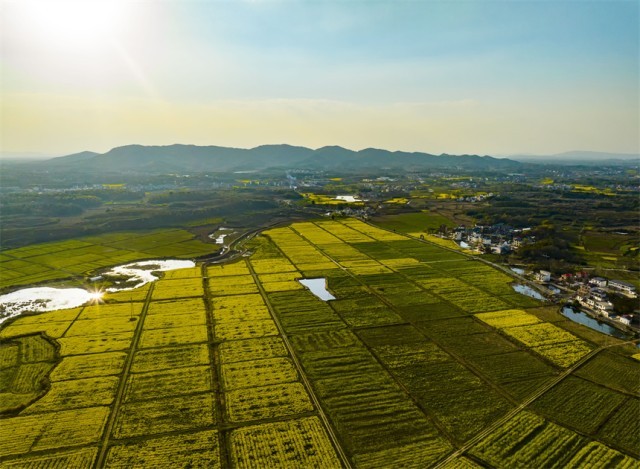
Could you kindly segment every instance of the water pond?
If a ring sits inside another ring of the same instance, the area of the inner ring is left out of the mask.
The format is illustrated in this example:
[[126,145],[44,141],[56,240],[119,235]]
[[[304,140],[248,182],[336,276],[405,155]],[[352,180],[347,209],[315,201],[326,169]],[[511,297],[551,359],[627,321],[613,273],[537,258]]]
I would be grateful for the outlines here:
[[516,284],[511,287],[517,292],[535,299],[541,300],[545,301],[545,297],[534,289],[526,285]]
[[521,268],[514,267],[510,267],[510,270],[519,275],[523,275],[525,274],[525,270]]
[[611,336],[622,339],[627,339],[630,337],[623,332],[605,323],[600,322],[581,311],[575,311],[570,307],[566,306],[562,308],[561,314],[573,321],[586,326],[592,329]]
[[[25,288],[0,296],[0,324],[9,318],[17,316],[25,312],[43,312],[77,307],[89,302],[99,300],[102,295],[100,291],[91,291],[80,288],[33,287],[35,288]],[[114,278],[114,286],[105,290],[109,292],[131,290],[158,279],[154,272],[194,267],[195,262],[187,260],[151,260],[131,263],[114,267],[100,275],[105,279]]]
[[61,309],[75,308],[93,300],[97,300],[100,295],[96,292],[92,292],[79,288],[66,288],[37,287],[22,289],[0,296],[0,324],[6,320],[27,311],[34,312],[43,312]]
[[327,301],[336,299],[326,288],[326,278],[316,278],[314,279],[302,279],[298,280],[301,284],[310,290],[315,296],[324,301]]

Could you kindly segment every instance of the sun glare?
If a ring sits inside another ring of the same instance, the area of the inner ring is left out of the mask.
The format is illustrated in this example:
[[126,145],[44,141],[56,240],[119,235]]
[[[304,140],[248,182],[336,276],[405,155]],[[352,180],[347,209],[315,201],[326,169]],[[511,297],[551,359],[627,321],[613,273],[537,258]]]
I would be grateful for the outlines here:
[[52,45],[83,48],[109,43],[122,27],[125,16],[125,2],[116,0],[107,1],[101,0],[63,1],[50,0],[52,1],[40,1],[26,2],[22,5],[28,18],[32,34]]
[[98,290],[90,292],[90,301],[93,303],[98,303],[102,302],[102,299],[104,294],[101,290]]

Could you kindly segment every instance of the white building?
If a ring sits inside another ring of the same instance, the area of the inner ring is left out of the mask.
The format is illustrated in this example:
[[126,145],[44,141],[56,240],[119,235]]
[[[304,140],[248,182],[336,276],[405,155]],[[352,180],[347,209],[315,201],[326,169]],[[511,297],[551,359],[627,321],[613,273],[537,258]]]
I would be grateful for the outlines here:
[[551,279],[551,273],[545,270],[541,270],[535,274],[536,279],[541,282],[549,282]]
[[598,287],[603,288],[607,286],[607,280],[603,278],[599,277],[593,277],[589,282],[589,283]]
[[627,295],[632,297],[636,297],[636,290],[635,286],[629,283],[619,280],[611,280],[608,284],[609,287],[613,289],[618,290]]
[[631,323],[631,317],[626,315],[624,316],[620,316],[616,319],[622,323],[626,325],[630,325]]

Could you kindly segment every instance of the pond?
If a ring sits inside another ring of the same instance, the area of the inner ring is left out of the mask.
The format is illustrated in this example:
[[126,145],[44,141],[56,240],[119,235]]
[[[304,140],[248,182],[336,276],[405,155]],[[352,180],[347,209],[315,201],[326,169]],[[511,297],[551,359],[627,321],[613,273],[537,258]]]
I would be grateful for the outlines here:
[[335,197],[335,200],[339,200],[347,202],[357,202],[361,200],[355,196],[349,195],[339,195]]
[[92,292],[79,288],[66,288],[36,287],[34,288],[26,288],[19,290],[0,296],[0,324],[6,320],[21,314],[26,311],[35,312],[43,312],[61,309],[75,308],[89,302],[98,300],[102,295],[98,292]]
[[629,339],[628,335],[616,328],[605,323],[600,322],[581,311],[575,311],[570,307],[566,306],[562,308],[562,315],[573,321],[586,326],[592,329],[611,336],[622,339]]
[[523,275],[525,274],[525,270],[521,268],[514,267],[510,267],[510,271],[511,270],[515,273],[519,275]]
[[153,274],[153,272],[174,270],[179,269],[195,267],[195,262],[188,260],[152,260],[131,263],[114,267],[101,275],[106,278],[113,277],[120,277],[124,279],[115,282],[118,286],[107,288],[107,292],[126,291],[141,287],[147,283],[157,280],[159,277]]
[[223,245],[225,237],[235,234],[234,230],[230,228],[221,227],[216,231],[208,235],[209,238],[215,241],[216,244]]
[[535,299],[541,300],[545,300],[544,296],[534,289],[526,285],[516,284],[511,287],[517,292]]
[[[42,312],[79,307],[89,302],[99,300],[103,293],[97,290],[92,291],[81,288],[32,287],[34,288],[25,288],[0,296],[0,324],[8,319],[19,315],[25,312]],[[114,267],[102,274],[103,279],[116,278],[114,282],[115,286],[105,289],[109,292],[131,290],[158,279],[153,272],[195,267],[195,262],[187,260],[152,260],[136,262]]]
[[325,278],[317,278],[313,279],[301,279],[297,281],[310,290],[315,296],[324,301],[327,301],[336,299],[326,288],[327,283]]

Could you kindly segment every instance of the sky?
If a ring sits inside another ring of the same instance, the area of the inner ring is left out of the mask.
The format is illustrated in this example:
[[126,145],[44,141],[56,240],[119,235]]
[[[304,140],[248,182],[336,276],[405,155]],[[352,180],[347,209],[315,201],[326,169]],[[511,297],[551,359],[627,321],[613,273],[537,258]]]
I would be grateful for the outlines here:
[[639,1],[458,1],[358,0],[324,1],[240,1],[0,0],[0,152],[13,155],[62,155],[87,150],[102,152],[126,144],[164,145],[178,143],[249,148],[264,144],[284,143],[315,148],[335,144],[356,150],[370,147],[431,153],[508,155],[523,154],[551,154],[575,150],[640,153]]

